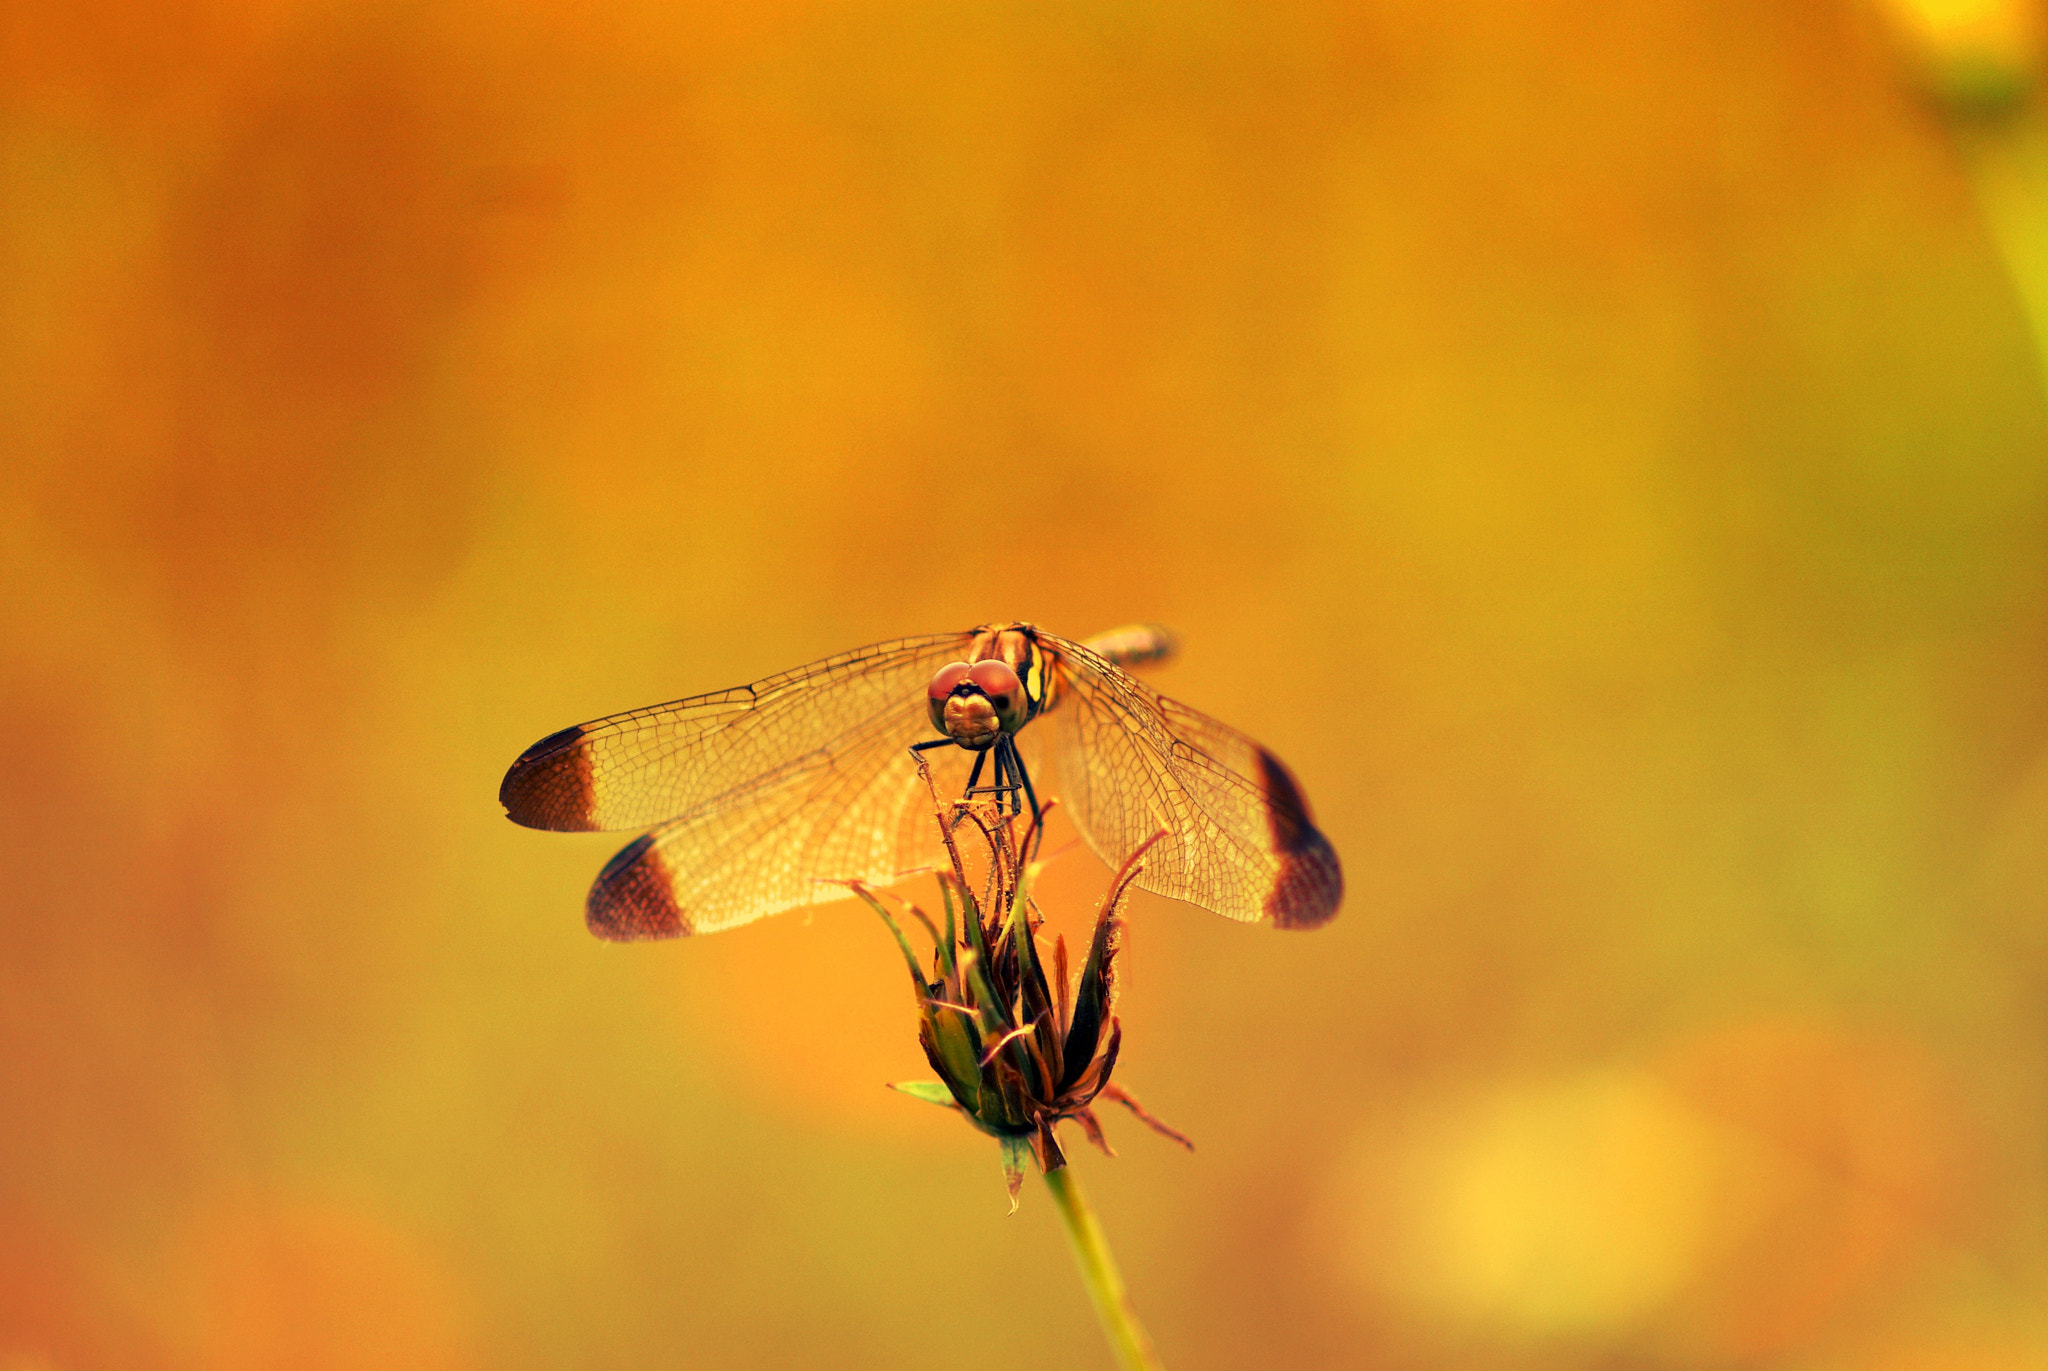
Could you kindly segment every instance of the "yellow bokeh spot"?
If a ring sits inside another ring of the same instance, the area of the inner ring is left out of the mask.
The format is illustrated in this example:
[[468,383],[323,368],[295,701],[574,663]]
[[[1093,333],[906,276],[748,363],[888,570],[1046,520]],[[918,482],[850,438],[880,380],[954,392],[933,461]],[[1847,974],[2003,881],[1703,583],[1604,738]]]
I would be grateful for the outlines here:
[[1717,1142],[1711,1126],[1649,1077],[1618,1072],[1500,1091],[1449,1111],[1405,1141],[1387,1178],[1397,1191],[1379,1194],[1395,1223],[1375,1233],[1368,1256],[1375,1282],[1450,1319],[1491,1324],[1508,1333],[1561,1334],[1609,1329],[1636,1319],[1670,1298],[1694,1272],[1702,1256]]
[[1923,41],[1940,46],[1959,44],[1986,44],[2000,48],[2023,44],[2033,34],[2034,18],[2031,7],[2016,0],[1883,0],[1883,6],[1898,24]]
[[1998,108],[2025,89],[2040,61],[2040,31],[2034,7],[2019,0],[1881,0],[1879,8],[1911,59],[1922,68],[1937,94],[1966,105],[1979,103]]

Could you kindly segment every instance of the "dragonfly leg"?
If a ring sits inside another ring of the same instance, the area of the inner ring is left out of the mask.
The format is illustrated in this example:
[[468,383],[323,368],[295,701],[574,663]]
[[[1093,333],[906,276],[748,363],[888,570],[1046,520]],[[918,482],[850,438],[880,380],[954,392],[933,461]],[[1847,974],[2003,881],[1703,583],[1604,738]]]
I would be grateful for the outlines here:
[[941,737],[920,742],[911,745],[910,750],[914,752],[919,752],[952,744],[954,740],[949,737]]
[[1000,741],[995,749],[995,779],[993,788],[999,805],[1006,800],[1013,800],[1016,785],[1010,777],[1008,739],[1006,737]]
[[1011,751],[1011,760],[1017,780],[1030,804],[1034,825],[1042,822],[1041,810],[1020,753],[1016,752],[1013,743],[1006,737],[1003,744]]
[[957,827],[965,818],[968,812],[967,807],[972,798],[989,754],[984,751],[977,754],[961,800],[957,802],[953,819],[950,827]]
[[[963,803],[978,795],[995,795],[1000,803],[1007,798],[1012,815],[1022,813],[1025,797],[1029,797],[1035,820],[1039,810],[1021,759],[1011,739],[1006,735],[999,739],[993,748],[978,754],[967,784]],[[995,762],[991,784],[984,786],[978,784],[985,764],[992,755]]]

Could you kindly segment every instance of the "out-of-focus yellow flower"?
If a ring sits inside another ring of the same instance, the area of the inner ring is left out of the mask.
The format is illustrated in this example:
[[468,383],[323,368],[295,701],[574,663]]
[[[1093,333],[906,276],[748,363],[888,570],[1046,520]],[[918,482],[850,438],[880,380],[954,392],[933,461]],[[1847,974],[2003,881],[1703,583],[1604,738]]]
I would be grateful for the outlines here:
[[1880,9],[1938,97],[1958,110],[1987,111],[2007,107],[2032,85],[2039,59],[2039,29],[2033,7],[2022,0],[1880,0]]

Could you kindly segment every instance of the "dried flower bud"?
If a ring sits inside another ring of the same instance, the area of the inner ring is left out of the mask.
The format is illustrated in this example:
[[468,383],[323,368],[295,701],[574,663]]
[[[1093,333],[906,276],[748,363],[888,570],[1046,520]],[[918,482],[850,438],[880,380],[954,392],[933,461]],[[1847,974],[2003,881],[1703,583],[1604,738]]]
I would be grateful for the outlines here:
[[[935,812],[952,869],[938,874],[944,913],[943,929],[913,904],[906,909],[930,932],[934,944],[929,979],[901,926],[882,899],[858,882],[852,889],[885,920],[906,956],[918,1005],[920,1042],[940,1081],[898,1084],[896,1090],[953,1108],[1000,1142],[1014,1211],[1027,1149],[1046,1173],[1066,1165],[1054,1128],[1062,1120],[1076,1121],[1089,1139],[1113,1156],[1091,1107],[1098,1096],[1123,1103],[1148,1125],[1192,1149],[1191,1141],[1153,1118],[1111,1081],[1123,1037],[1114,1011],[1117,990],[1116,963],[1124,926],[1119,911],[1154,837],[1128,859],[1111,884],[1078,978],[1071,977],[1064,938],[1054,939],[1049,977],[1030,890],[1038,867],[1030,858],[1043,832],[1042,822],[1015,836],[1022,819],[991,803],[958,803],[950,817],[934,791]],[[968,831],[987,847],[989,869],[978,900],[955,836]]]

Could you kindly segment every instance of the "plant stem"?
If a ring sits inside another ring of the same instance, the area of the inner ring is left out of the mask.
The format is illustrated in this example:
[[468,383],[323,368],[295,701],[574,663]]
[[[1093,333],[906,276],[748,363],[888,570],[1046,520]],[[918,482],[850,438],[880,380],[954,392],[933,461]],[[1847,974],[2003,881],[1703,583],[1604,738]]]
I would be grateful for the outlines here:
[[1057,1204],[1070,1237],[1083,1282],[1094,1305],[1119,1366],[1126,1371],[1164,1371],[1135,1314],[1101,1228],[1068,1166],[1044,1173],[1044,1179]]

